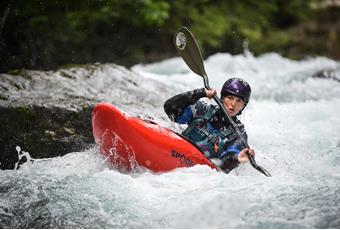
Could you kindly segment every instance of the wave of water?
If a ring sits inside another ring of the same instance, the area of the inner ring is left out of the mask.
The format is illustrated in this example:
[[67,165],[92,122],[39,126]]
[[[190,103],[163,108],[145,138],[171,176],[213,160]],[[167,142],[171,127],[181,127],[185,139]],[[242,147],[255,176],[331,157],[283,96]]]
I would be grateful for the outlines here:
[[[240,119],[245,123],[249,138],[249,144],[257,151],[256,161],[269,171],[274,177],[268,178],[257,172],[248,164],[240,167],[228,174],[219,173],[204,166],[197,166],[161,174],[155,174],[147,171],[125,174],[111,168],[106,164],[96,147],[82,152],[70,153],[62,157],[40,160],[25,164],[17,171],[0,171],[0,227],[5,228],[255,228],[340,228],[340,222],[340,124],[340,83],[336,81],[311,77],[316,71],[339,68],[339,63],[326,58],[317,58],[301,61],[293,61],[282,57],[274,53],[258,57],[241,55],[235,56],[221,53],[212,56],[205,60],[205,66],[211,82],[211,86],[218,89],[228,77],[235,76],[244,78],[251,84],[253,92],[251,102]],[[171,94],[203,86],[202,79],[191,72],[180,58],[174,58],[158,63],[134,66],[132,70],[157,83],[162,87],[166,86]],[[155,108],[155,111],[147,111],[161,123],[178,130],[182,127],[175,126],[160,114],[161,108]],[[157,84],[153,83],[152,87],[157,89]],[[139,108],[131,108],[136,112]]]

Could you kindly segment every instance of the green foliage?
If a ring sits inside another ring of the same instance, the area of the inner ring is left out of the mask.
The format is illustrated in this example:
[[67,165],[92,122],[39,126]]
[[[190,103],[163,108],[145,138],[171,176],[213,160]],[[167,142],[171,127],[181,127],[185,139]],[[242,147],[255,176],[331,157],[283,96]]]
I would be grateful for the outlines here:
[[[272,51],[282,51],[294,49],[294,45],[299,45],[303,44],[290,28],[312,21],[320,10],[319,1],[315,0],[259,0],[255,1],[249,0],[240,1],[236,0],[196,0],[169,1],[163,0],[59,0],[14,0],[2,2],[0,10],[1,20],[0,31],[1,35],[0,52],[1,72],[16,68],[50,69],[67,64],[78,64],[92,62],[115,62],[119,64],[130,65],[137,62],[152,61],[177,54],[172,44],[173,34],[182,25],[188,26],[196,36],[201,47],[208,54],[221,50],[236,53],[242,52],[242,41],[248,40],[253,51],[257,53]],[[313,52],[313,45],[302,52]],[[5,16],[6,9],[10,14]]]
[[36,118],[36,114],[34,114],[33,110],[32,112],[32,108],[28,107],[16,107],[15,110],[19,113],[23,120],[32,120]]

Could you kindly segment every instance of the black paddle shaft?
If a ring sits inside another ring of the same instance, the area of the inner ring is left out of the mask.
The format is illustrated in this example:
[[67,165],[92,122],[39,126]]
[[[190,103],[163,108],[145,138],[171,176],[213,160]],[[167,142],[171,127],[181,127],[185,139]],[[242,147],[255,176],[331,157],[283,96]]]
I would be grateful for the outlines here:
[[[181,27],[176,33],[174,42],[176,47],[184,61],[193,72],[202,77],[204,81],[204,85],[207,90],[212,90],[209,84],[209,80],[204,68],[203,59],[201,53],[194,37],[190,31],[185,27]],[[240,138],[244,147],[249,149],[249,145],[242,135],[241,131],[240,131],[231,117],[230,117],[225,108],[217,96],[218,95],[214,95],[213,99],[218,105],[222,110],[225,116],[228,120],[235,131]],[[246,152],[252,166],[257,170],[267,176],[271,176],[269,172],[257,164],[253,156]]]

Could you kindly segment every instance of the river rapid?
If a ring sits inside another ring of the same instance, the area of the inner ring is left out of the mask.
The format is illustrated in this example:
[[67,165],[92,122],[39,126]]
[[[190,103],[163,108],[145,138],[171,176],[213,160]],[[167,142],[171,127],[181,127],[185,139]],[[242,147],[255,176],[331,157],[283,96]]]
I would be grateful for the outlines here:
[[[210,85],[218,91],[225,80],[230,77],[241,77],[248,81],[252,88],[252,99],[240,118],[245,125],[249,138],[249,145],[255,149],[257,163],[265,168],[273,175],[269,179],[255,170],[248,164],[242,165],[228,174],[220,173],[205,166],[198,166],[157,174],[144,170],[140,170],[126,175],[107,165],[96,146],[81,152],[73,152],[61,157],[46,159],[35,159],[34,163],[27,162],[17,170],[0,170],[0,228],[7,228],[340,228],[340,84],[338,80],[312,77],[318,71],[332,69],[339,75],[340,63],[330,59],[320,57],[299,61],[288,60],[275,53],[271,53],[256,57],[247,51],[244,55],[232,56],[226,53],[215,54],[205,60],[205,68],[210,80]],[[151,84],[145,87],[158,91],[160,87],[166,87],[168,96],[203,86],[202,78],[192,73],[181,59],[177,57],[156,63],[131,67],[133,71],[139,73],[141,78],[150,79]],[[169,122],[160,105],[145,112],[134,104],[122,106],[125,111],[134,114],[147,114],[160,124],[178,131],[185,127]],[[29,153],[18,146],[16,151],[29,157]]]

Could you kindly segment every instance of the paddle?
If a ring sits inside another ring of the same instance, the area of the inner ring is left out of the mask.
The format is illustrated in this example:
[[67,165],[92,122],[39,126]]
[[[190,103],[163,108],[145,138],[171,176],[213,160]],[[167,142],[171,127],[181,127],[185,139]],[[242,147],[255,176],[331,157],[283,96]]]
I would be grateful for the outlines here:
[[[181,27],[176,33],[174,43],[175,41],[175,46],[178,51],[185,62],[192,71],[203,78],[204,82],[204,85],[207,90],[210,90],[211,88],[209,84],[209,80],[204,68],[203,59],[201,53],[194,37],[190,31],[185,27]],[[245,148],[249,148],[247,141],[243,137],[240,130],[239,130],[234,121],[229,115],[219,99],[215,94],[213,98],[218,105],[222,110],[224,114],[240,138]],[[269,172],[262,167],[257,164],[253,156],[246,152],[252,166],[257,170],[267,176],[271,176]]]

